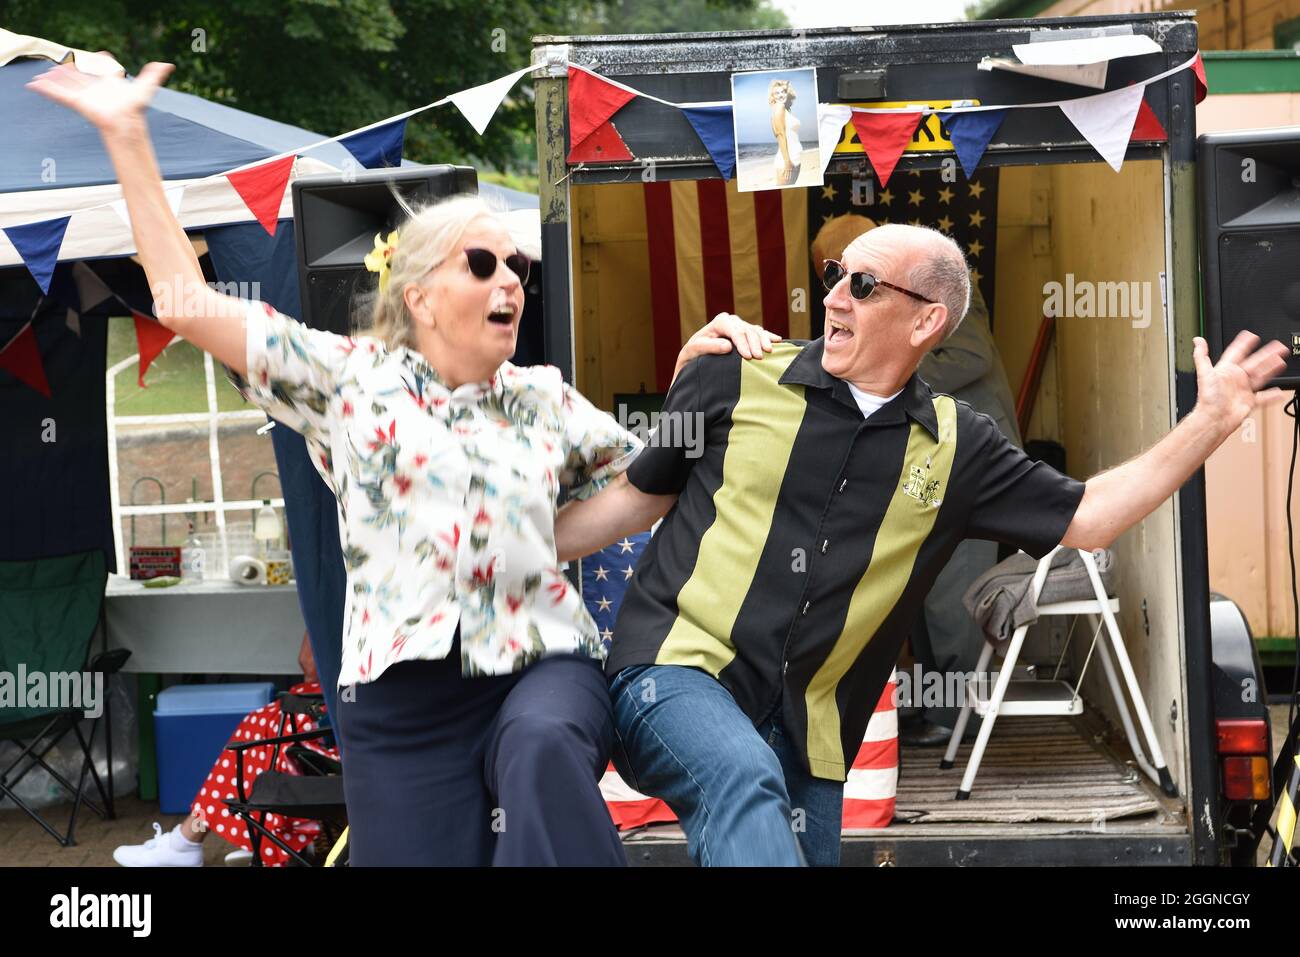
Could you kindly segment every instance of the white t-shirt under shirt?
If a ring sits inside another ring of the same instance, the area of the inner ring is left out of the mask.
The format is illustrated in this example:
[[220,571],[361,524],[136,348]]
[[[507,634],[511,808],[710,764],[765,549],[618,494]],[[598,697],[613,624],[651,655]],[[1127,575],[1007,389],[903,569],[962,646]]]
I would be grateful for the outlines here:
[[868,393],[863,391],[851,383],[846,381],[853,396],[860,408],[865,418],[869,418],[874,413],[901,393],[902,389],[887,397],[883,397]]

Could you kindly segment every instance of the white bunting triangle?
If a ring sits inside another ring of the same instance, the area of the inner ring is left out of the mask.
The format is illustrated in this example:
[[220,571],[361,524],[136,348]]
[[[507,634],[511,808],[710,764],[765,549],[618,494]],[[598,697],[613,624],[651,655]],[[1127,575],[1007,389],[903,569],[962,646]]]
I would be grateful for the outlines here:
[[482,135],[507,94],[522,76],[532,71],[536,67],[527,67],[487,83],[451,95],[447,98],[459,109],[478,134]]
[[65,326],[79,337],[81,336],[80,317],[75,309],[67,308],[65,318]]
[[[179,218],[179,212],[186,187],[181,185],[170,187],[164,187],[164,194],[174,215]],[[109,204],[112,208],[128,227],[131,227],[131,221],[125,199],[118,199]]]
[[823,177],[831,159],[835,148],[840,141],[844,125],[851,119],[851,109],[848,105],[818,103],[818,129],[819,151]]
[[1120,171],[1143,98],[1145,87],[1140,83],[1128,87],[1060,103],[1060,107],[1079,132],[1097,151],[1116,172]]

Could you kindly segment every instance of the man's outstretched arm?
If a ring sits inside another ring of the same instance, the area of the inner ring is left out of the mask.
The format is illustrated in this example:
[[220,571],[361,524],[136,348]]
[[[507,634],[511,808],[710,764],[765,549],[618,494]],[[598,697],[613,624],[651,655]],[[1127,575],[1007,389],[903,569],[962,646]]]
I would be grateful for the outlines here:
[[1224,351],[1218,363],[1211,365],[1206,341],[1198,336],[1193,343],[1199,397],[1196,406],[1171,432],[1143,454],[1087,480],[1083,497],[1061,543],[1067,547],[1090,549],[1109,546],[1118,536],[1141,520],[1175,492],[1241,424],[1255,408],[1286,399],[1285,391],[1263,388],[1284,369],[1288,348],[1276,340],[1256,349],[1260,337],[1243,331]]

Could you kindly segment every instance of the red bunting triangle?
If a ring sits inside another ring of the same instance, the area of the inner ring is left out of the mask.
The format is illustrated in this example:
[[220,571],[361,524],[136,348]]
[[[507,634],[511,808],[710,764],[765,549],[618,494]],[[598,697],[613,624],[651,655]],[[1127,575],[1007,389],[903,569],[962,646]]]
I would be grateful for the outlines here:
[[280,159],[247,169],[226,174],[227,178],[257,219],[271,235],[275,234],[278,215],[295,157],[291,154]]
[[1164,142],[1168,139],[1167,132],[1150,106],[1144,99],[1140,105],[1133,131],[1130,137],[1130,142],[1137,141],[1149,141]]
[[10,373],[22,382],[49,399],[51,392],[44,371],[38,345],[32,324],[30,320],[23,328],[0,352],[0,368]]
[[624,105],[636,96],[632,93],[591,74],[571,66],[568,70],[568,97],[570,149],[576,149]]
[[630,160],[634,158],[621,136],[610,121],[606,121],[575,147],[571,149],[567,159],[570,164],[582,162],[607,162],[623,160]]
[[923,115],[921,112],[889,113],[865,113],[854,111],[850,116],[865,153],[868,157],[883,189],[886,185],[898,161],[915,131]]
[[173,332],[150,317],[132,309],[136,334],[139,357],[138,383],[141,388],[147,388],[144,381],[145,373],[151,363],[176,336]]
[[1198,105],[1208,95],[1208,83],[1201,53],[1198,51],[1192,67],[1196,82],[1196,88],[1195,101]]

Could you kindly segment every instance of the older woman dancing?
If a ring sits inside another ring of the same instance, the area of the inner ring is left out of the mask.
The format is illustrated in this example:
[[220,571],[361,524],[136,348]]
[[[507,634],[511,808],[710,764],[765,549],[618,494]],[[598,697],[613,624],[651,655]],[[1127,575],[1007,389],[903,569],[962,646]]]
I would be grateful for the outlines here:
[[[380,277],[369,335],[346,337],[308,328],[264,304],[225,297],[206,286],[193,248],[166,202],[143,112],[172,66],[149,63],[133,83],[120,76],[90,78],[68,64],[33,79],[31,87],[79,112],[99,129],[126,199],[137,249],[158,305],[160,323],[226,364],[246,398],[305,437],[320,475],[337,497],[348,586],[337,725],[342,747],[353,865],[622,864],[625,856],[598,789],[612,740],[611,707],[600,665],[604,652],[594,624],[556,562],[554,523],[559,490],[584,498],[621,472],[641,444],[564,382],[556,368],[512,366],[529,265],[498,218],[476,197],[458,197],[415,212],[370,258]],[[709,336],[728,336],[745,355],[767,348],[772,337],[728,315],[711,323]],[[727,351],[706,336],[688,342],[687,352]]]

